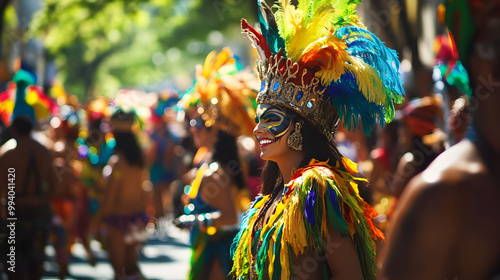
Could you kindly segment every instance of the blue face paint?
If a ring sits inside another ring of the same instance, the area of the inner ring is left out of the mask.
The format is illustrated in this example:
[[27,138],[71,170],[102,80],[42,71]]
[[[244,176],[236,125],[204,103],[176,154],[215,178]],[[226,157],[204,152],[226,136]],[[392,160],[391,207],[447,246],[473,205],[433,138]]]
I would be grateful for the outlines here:
[[269,133],[273,135],[276,141],[280,139],[283,135],[287,133],[290,127],[291,123],[291,119],[287,117],[284,110],[277,106],[272,106],[268,107],[262,106],[261,105],[260,110],[257,111],[256,122],[261,124],[261,126],[269,131]]

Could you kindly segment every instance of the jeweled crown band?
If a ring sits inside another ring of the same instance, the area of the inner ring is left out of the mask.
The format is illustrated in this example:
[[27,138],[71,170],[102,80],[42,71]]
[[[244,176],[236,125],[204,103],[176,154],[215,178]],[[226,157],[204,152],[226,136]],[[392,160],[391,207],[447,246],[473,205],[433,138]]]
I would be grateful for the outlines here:
[[[267,104],[283,106],[297,113],[312,125],[329,139],[332,139],[338,127],[338,114],[334,105],[323,101],[323,93],[325,88],[321,86],[319,78],[314,77],[309,83],[304,83],[303,80],[307,73],[306,69],[300,71],[299,67],[293,65],[289,58],[284,64],[284,58],[279,55],[275,56],[271,56],[268,60],[268,67],[262,67],[264,62],[259,67],[259,75],[262,80],[262,86],[256,100],[257,104]],[[299,77],[302,85],[297,85],[291,81],[296,80]],[[285,66],[280,69],[280,64]]]

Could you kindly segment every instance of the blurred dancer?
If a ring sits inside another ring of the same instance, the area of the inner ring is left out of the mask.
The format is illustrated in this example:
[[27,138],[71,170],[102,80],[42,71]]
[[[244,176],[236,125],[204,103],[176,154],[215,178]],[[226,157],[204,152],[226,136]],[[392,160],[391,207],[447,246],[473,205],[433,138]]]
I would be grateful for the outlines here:
[[73,171],[74,161],[79,160],[78,153],[74,144],[78,137],[79,127],[78,118],[73,109],[66,105],[61,107],[61,114],[52,118],[50,122],[53,142],[50,149],[54,157],[54,167],[61,186],[58,193],[54,194],[54,198],[50,201],[54,212],[54,218],[52,222],[52,231],[54,234],[54,247],[56,250],[56,260],[59,265],[59,278],[64,279],[68,273],[68,266],[71,253],[71,246],[75,237],[75,202],[77,193],[78,179]]
[[144,156],[131,129],[134,119],[133,114],[119,111],[113,115],[111,121],[112,129],[116,142],[115,152],[109,163],[110,170],[104,170],[105,175],[109,175],[106,183],[105,192],[99,212],[99,216],[106,227],[107,235],[105,239],[110,262],[115,274],[115,279],[123,279],[127,277],[138,279],[142,276],[138,266],[138,257],[140,245],[148,238],[144,228],[149,219],[145,211],[145,194],[142,188],[144,180]]
[[460,57],[468,72],[473,90],[470,109],[474,112],[473,133],[440,155],[428,168],[409,183],[407,189],[401,198],[393,220],[393,225],[388,234],[388,249],[383,268],[384,279],[497,279],[500,275],[500,222],[498,218],[500,193],[499,183],[500,165],[500,32],[500,3],[495,0],[484,0],[476,1],[460,0],[446,2],[443,8],[444,18],[455,40]]
[[364,133],[369,134],[377,119],[381,122],[390,121],[394,115],[393,101],[401,101],[403,92],[398,73],[399,62],[395,53],[386,47],[372,34],[362,26],[351,1],[321,2],[302,0],[296,8],[287,1],[280,1],[276,19],[264,1],[260,1],[259,17],[262,34],[255,30],[243,19],[241,25],[259,51],[260,56],[259,68],[262,86],[256,100],[258,104],[254,133],[260,144],[262,158],[268,161],[262,172],[263,185],[261,193],[245,216],[232,248],[234,263],[232,271],[238,279],[375,279],[375,241],[384,236],[371,222],[376,215],[375,210],[361,198],[358,190],[357,165],[341,155],[332,140],[341,119],[347,130],[358,129],[362,121]]
[[253,124],[250,115],[254,112],[251,99],[252,93],[245,82],[241,81],[234,73],[238,72],[236,61],[228,48],[217,54],[213,52],[208,55],[203,70],[200,66],[197,70],[197,80],[192,92],[185,95],[181,101],[186,105],[193,105],[190,117],[191,130],[196,146],[203,147],[208,152],[201,154],[201,162],[196,171],[196,176],[191,184],[188,196],[188,204],[186,208],[186,213],[175,220],[176,224],[181,227],[191,227],[191,239],[193,250],[191,261],[191,268],[188,279],[231,279],[228,275],[231,267],[231,260],[229,252],[232,241],[238,230],[239,220],[239,214],[243,212],[244,203],[249,201],[246,197],[246,184],[239,158],[236,137],[242,134],[250,135]]
[[[79,188],[79,212],[77,220],[78,230],[83,243],[88,253],[91,253],[90,246],[91,233],[102,243],[96,215],[99,209],[104,193],[103,169],[107,164],[109,159],[113,153],[116,142],[109,130],[109,126],[105,121],[108,116],[108,103],[103,97],[100,97],[90,102],[85,111],[87,119],[87,127],[81,129],[76,144],[81,161],[81,166],[79,174],[81,181],[85,188]],[[92,264],[94,261],[90,254],[89,256]]]
[[394,197],[399,198],[407,184],[410,180],[425,169],[444,149],[444,134],[438,128],[438,122],[443,120],[443,116],[440,99],[432,96],[412,100],[403,110],[403,124],[400,128],[400,138],[407,151],[400,159],[394,174],[391,179],[391,187]]
[[379,215],[377,217],[379,228],[385,232],[387,219],[390,214],[390,208],[393,203],[394,199],[393,193],[391,189],[392,177],[398,164],[399,147],[398,142],[398,133],[400,121],[398,120],[394,120],[390,123],[385,125],[383,129],[380,130],[378,147],[370,152],[372,167],[369,178],[370,186],[372,189],[372,196],[374,207]]
[[452,43],[453,39],[449,37],[451,33],[446,36],[442,35],[436,37],[434,44],[436,52],[436,65],[433,70],[440,75],[435,78],[439,78],[445,86],[444,94],[445,98],[445,110],[449,109],[448,122],[449,128],[448,141],[451,146],[465,138],[467,129],[469,125],[469,114],[467,109],[468,101],[471,96],[472,90],[470,87],[470,83],[468,74],[458,57],[457,47]]
[[165,106],[164,110],[160,110],[161,114],[156,115],[153,130],[149,136],[151,142],[151,146],[146,153],[148,161],[150,165],[149,169],[150,173],[150,180],[153,185],[154,191],[153,195],[155,210],[155,216],[157,220],[165,216],[166,212],[171,210],[170,208],[172,199],[172,195],[170,191],[170,185],[176,178],[176,172],[174,164],[176,160],[175,148],[176,144],[168,128],[169,119],[165,114]]

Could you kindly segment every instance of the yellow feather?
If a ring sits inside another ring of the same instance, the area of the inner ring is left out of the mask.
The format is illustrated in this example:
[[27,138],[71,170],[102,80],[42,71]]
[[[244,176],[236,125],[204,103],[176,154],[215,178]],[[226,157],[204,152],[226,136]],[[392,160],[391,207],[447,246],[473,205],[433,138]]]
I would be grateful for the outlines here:
[[[318,39],[329,35],[333,27],[331,23],[331,16],[333,9],[325,7],[327,8],[322,9],[315,19],[308,24],[305,22],[301,22],[294,31],[294,34],[287,40],[285,40],[286,44],[287,56],[292,59],[293,62],[299,61],[302,54],[307,47]],[[303,19],[302,15],[295,17]]]
[[350,63],[345,63],[344,65],[348,71],[350,71],[356,78],[359,90],[361,91],[369,102],[373,102],[379,105],[385,104],[387,96],[386,98],[384,85],[376,70],[372,67],[361,60],[360,58],[349,56],[348,60]]
[[[289,258],[288,246],[287,246],[286,242],[282,242],[281,245],[280,264],[282,268],[281,271],[281,278],[279,279],[290,279],[290,270],[288,269],[283,269],[290,267],[289,264],[290,261]],[[285,240],[287,239],[283,239],[281,240]]]
[[211,62],[213,59],[216,53],[216,51],[213,51],[209,53],[206,58],[205,61],[203,69],[202,75],[204,78],[208,78],[213,71],[212,63]]
[[272,276],[274,268],[275,255],[273,253],[273,249],[275,242],[275,232],[270,239],[269,241],[269,245],[267,254],[268,266],[268,273],[269,279],[272,279]]

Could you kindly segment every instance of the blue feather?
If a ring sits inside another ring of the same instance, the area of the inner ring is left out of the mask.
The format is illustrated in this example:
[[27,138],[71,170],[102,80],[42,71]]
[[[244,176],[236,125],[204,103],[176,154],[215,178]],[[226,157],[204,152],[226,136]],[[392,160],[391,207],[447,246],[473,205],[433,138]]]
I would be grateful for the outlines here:
[[359,90],[355,78],[352,73],[347,72],[343,74],[339,80],[327,87],[324,93],[325,97],[336,107],[339,117],[344,121],[344,127],[350,131],[355,129],[360,126],[360,119],[363,125],[363,130],[366,135],[370,134],[372,130],[372,127],[376,125],[377,121],[382,125],[385,123],[385,113],[384,106],[369,102]]
[[230,254],[232,258],[235,256],[235,253],[239,242],[244,231],[248,229],[249,225],[249,220],[258,209],[253,208],[256,202],[263,198],[261,197],[257,197],[251,206],[249,210],[242,214],[241,219],[240,229],[238,233],[233,240],[233,241],[230,248]]
[[343,39],[347,45],[349,54],[353,56],[361,59],[366,63],[373,67],[379,74],[385,86],[389,88],[393,92],[399,95],[404,95],[404,90],[402,86],[402,82],[398,72],[400,63],[396,51],[388,48],[372,33],[364,28],[352,26],[345,26],[336,31],[336,36]]
[[305,207],[305,215],[310,224],[314,226],[315,224],[314,207],[316,200],[316,192],[315,190],[311,190],[308,195],[306,200]]

